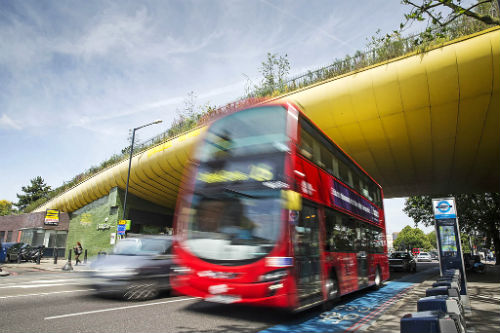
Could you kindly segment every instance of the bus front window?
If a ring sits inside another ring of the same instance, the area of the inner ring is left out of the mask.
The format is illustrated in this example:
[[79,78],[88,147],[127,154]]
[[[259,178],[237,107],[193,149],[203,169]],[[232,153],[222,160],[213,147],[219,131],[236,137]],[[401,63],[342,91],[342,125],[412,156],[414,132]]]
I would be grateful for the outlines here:
[[197,159],[202,163],[233,158],[235,157],[269,153],[280,151],[282,152],[288,150],[288,141],[285,130],[286,110],[280,106],[266,106],[240,111],[217,121],[210,128],[204,141],[197,154]]
[[227,196],[212,197],[208,198],[200,195],[195,195],[191,212],[187,236],[187,245],[193,254],[206,260],[236,265],[240,262],[256,259],[264,256],[270,252],[274,246],[280,233],[281,215],[281,203],[279,197],[254,198]]

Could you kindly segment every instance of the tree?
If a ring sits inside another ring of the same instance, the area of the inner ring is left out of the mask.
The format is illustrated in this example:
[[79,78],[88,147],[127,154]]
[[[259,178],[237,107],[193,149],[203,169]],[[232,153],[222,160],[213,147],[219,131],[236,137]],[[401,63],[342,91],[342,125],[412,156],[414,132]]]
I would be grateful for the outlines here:
[[20,210],[24,210],[29,204],[34,202],[41,198],[47,197],[50,191],[51,191],[51,187],[46,184],[42,177],[38,176],[30,180],[31,185],[22,187],[22,191],[26,194],[17,194],[18,201],[15,205]]
[[426,236],[423,231],[417,228],[411,228],[410,226],[406,226],[398,235],[398,236],[394,242],[394,248],[401,250],[406,250],[410,251],[414,248],[423,248],[427,250],[431,249],[431,244]]
[[429,233],[426,236],[430,244],[432,249],[436,249],[437,248],[437,244],[436,233],[437,232],[433,231]]
[[263,76],[263,80],[262,83],[265,89],[270,91],[272,93],[274,89],[282,90],[285,84],[286,76],[288,75],[290,68],[290,64],[286,53],[285,56],[279,56],[279,58],[277,54],[272,54],[268,52],[266,61],[261,63],[260,72]]
[[[408,5],[412,7],[409,13],[404,15],[408,22],[401,25],[403,26],[413,20],[421,21],[425,20],[424,15],[428,17],[434,25],[438,25],[444,27],[450,24],[461,16],[464,15],[489,25],[499,25],[500,21],[498,17],[495,17],[489,14],[486,14],[473,10],[483,5],[488,4],[491,6],[494,4],[494,0],[480,0],[467,8],[462,6],[462,0],[424,0],[420,3],[408,0],[402,0],[402,4]],[[443,14],[443,10],[447,10],[447,14]]]
[[423,21],[427,20],[429,24],[424,32],[420,33],[420,38],[415,41],[420,44],[439,38],[444,38],[447,36],[454,35],[453,31],[462,30],[464,27],[477,25],[478,23],[482,24],[486,27],[489,25],[500,25],[500,20],[498,17],[498,0],[477,0],[472,6],[463,6],[463,0],[402,0],[402,4],[410,6],[410,11],[405,14],[406,21],[400,24],[400,31],[415,21]]
[[0,216],[3,216],[12,214],[14,212],[12,208],[12,202],[11,202],[7,200],[0,200]]
[[[484,246],[489,249],[492,243],[496,253],[500,253],[500,193],[485,193],[483,194],[458,194],[436,195],[432,197],[455,197],[460,231],[469,235],[484,235],[486,239]],[[415,196],[407,198],[403,210],[407,215],[413,219],[416,225],[421,223],[427,226],[434,225],[435,221],[433,216],[431,196]],[[497,255],[497,260],[496,264],[500,266],[500,256]]]

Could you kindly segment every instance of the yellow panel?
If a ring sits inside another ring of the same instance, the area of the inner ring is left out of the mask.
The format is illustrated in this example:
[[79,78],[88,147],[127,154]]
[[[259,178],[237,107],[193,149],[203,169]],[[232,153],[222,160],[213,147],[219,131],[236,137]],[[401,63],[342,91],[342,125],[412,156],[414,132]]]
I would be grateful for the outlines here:
[[492,53],[493,75],[493,91],[500,91],[500,60],[499,62],[500,56],[500,31],[496,31],[493,33],[489,34]]
[[411,57],[396,63],[397,65],[396,69],[398,76],[400,87],[400,92],[404,111],[409,111],[426,107],[429,105],[429,91],[426,71],[425,66],[422,65],[423,58],[419,57]]
[[500,141],[500,96],[497,92],[492,98],[491,101],[481,134],[481,137],[477,152],[477,155],[473,160],[474,165],[470,175],[467,177],[470,182],[469,186],[472,188],[485,188],[485,191],[498,191],[498,185],[495,181],[494,176],[500,172],[500,149],[498,149],[498,144]]
[[329,91],[328,91],[334,101],[332,103],[332,111],[329,113],[333,116],[333,120],[338,126],[342,126],[347,124],[351,124],[357,121],[355,113],[353,111],[353,107],[350,93],[348,88],[350,77],[343,78],[343,84],[339,84],[338,81],[334,81],[331,85],[335,88]]
[[361,130],[373,156],[374,156],[377,169],[372,169],[368,166],[362,165],[370,175],[374,176],[374,172],[378,172],[380,175],[376,180],[381,183],[384,182],[391,182],[397,170],[394,161],[390,147],[388,144],[380,119],[375,119],[360,123]]
[[400,180],[406,180],[415,183],[415,178],[413,161],[409,144],[405,120],[403,113],[391,115],[382,118],[383,128],[394,156],[397,169],[397,175]]
[[412,155],[415,162],[415,169],[419,186],[421,186],[425,183],[432,183],[432,140],[431,125],[430,112],[429,108],[424,108],[418,110],[405,112],[406,122],[408,130],[408,134],[410,139],[410,146],[412,150]]
[[490,99],[490,95],[485,95],[461,101],[457,129],[456,141],[455,142],[456,148],[451,175],[452,177],[451,182],[464,182],[469,174],[475,158],[479,144]]
[[378,118],[377,106],[373,89],[372,77],[369,71],[364,71],[354,75],[352,80],[349,82],[349,89],[354,113],[358,122],[364,121],[376,118]]
[[433,168],[434,172],[433,176],[436,184],[445,183],[443,187],[436,191],[436,193],[445,192],[444,189],[448,183],[450,176],[450,171],[452,166],[455,147],[455,141],[457,124],[458,108],[458,103],[453,103],[445,105],[432,106],[431,111],[432,150],[433,158]]
[[376,67],[370,70],[373,80],[373,88],[379,116],[381,117],[392,114],[402,112],[402,105],[399,84],[397,78],[397,73],[390,63],[382,66]]
[[458,103],[459,95],[459,80],[456,61],[455,47],[445,47],[434,50],[429,53],[424,55],[424,63],[427,70],[430,100],[430,104],[434,107],[444,104],[448,104],[452,102]]
[[348,154],[353,155],[361,153],[359,152],[364,152],[368,150],[366,144],[365,140],[362,134],[358,123],[357,123],[340,127],[339,126],[339,130],[349,143],[349,147]]
[[490,93],[492,89],[492,75],[493,71],[492,64],[491,43],[487,35],[483,35],[474,38],[467,41],[468,47],[461,47],[459,43],[455,46],[456,48],[457,60],[459,73],[460,91],[460,95],[461,99],[465,99],[486,93]]

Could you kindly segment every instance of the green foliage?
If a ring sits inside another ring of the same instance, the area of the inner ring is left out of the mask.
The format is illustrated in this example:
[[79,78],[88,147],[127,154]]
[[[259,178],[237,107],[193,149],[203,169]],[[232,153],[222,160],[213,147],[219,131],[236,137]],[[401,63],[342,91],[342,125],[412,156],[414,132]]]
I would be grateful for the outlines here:
[[462,6],[462,0],[421,0],[417,2],[408,0],[402,0],[402,4],[410,6],[410,11],[405,14],[406,21],[400,24],[400,32],[415,21],[427,21],[428,25],[427,29],[420,33],[415,40],[415,45],[429,45],[444,40],[451,39],[485,29],[493,25],[500,25],[500,21],[498,17],[498,2],[494,0],[479,0],[471,6],[466,8]]
[[426,236],[430,244],[432,249],[436,249],[437,247],[437,243],[436,232],[434,231],[431,232],[426,235]]
[[427,250],[431,250],[432,246],[428,238],[423,231],[417,228],[413,228],[407,225],[398,235],[396,239],[393,244],[394,248],[398,250],[406,250],[410,251],[414,248],[423,248]]
[[259,71],[262,74],[263,78],[260,86],[254,86],[255,91],[254,95],[259,96],[267,96],[287,91],[286,82],[286,77],[290,70],[290,64],[286,54],[283,56],[275,54],[271,54],[268,51],[266,60],[262,62]]
[[42,177],[38,176],[30,180],[30,185],[21,187],[24,194],[17,194],[18,201],[19,202],[15,204],[19,210],[24,210],[27,206],[36,201],[43,198],[47,197],[51,189],[51,187],[46,184]]
[[14,211],[12,208],[13,203],[7,200],[0,200],[0,216],[10,215],[14,213]]

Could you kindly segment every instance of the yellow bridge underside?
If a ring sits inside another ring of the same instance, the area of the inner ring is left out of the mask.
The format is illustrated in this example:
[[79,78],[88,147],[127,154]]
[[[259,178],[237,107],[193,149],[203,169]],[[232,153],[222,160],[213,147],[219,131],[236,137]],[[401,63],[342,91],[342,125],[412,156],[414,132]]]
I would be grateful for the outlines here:
[[[500,180],[500,30],[495,28],[448,43],[423,54],[412,54],[319,83],[279,98],[298,104],[313,121],[382,185],[386,198],[423,194],[439,194],[499,191]],[[133,157],[129,192],[137,196],[170,208],[174,207],[184,168],[192,150],[204,129],[198,129]],[[107,194],[114,186],[125,187],[128,165],[128,160],[100,173],[48,202],[37,210],[42,211],[49,207],[71,212]]]

